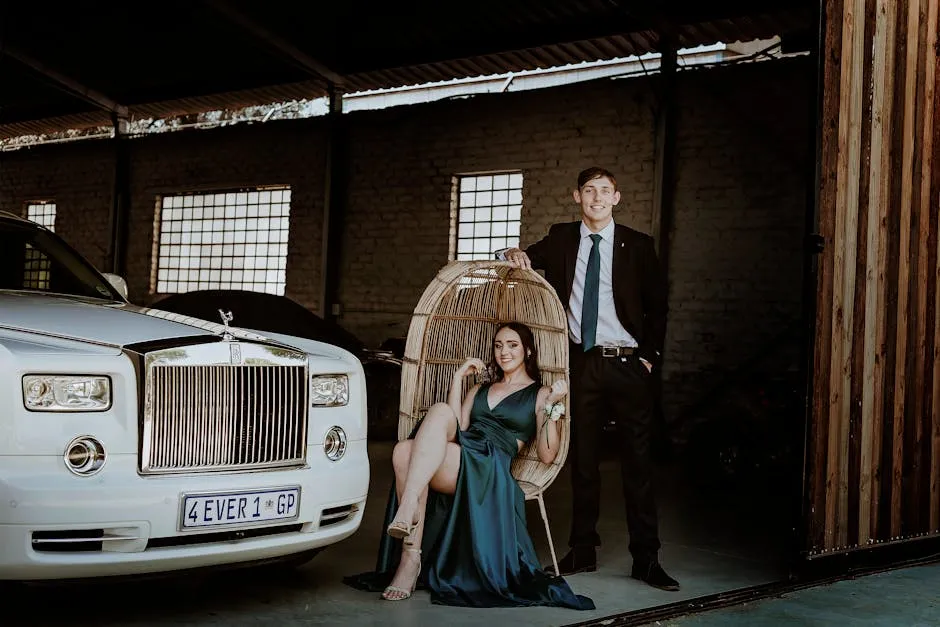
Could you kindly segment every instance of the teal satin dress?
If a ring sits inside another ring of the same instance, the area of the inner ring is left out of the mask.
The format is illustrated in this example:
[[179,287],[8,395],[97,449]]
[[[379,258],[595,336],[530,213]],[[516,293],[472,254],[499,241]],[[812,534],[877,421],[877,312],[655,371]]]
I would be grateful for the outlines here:
[[[457,442],[461,448],[461,462],[455,492],[452,496],[429,491],[422,545],[422,572],[419,584],[431,591],[432,602],[449,605],[483,607],[548,605],[587,610],[595,608],[592,599],[574,594],[563,578],[549,575],[541,568],[526,525],[524,495],[510,472],[510,463],[517,453],[517,440],[528,441],[536,434],[535,404],[540,385],[534,383],[509,395],[491,408],[488,403],[488,384],[480,387],[473,402],[468,430],[457,433]],[[390,582],[400,559],[401,543],[383,533],[375,571],[345,578],[346,583],[358,589],[380,591]],[[386,512],[384,529],[392,521],[397,508],[397,499],[393,485]]]

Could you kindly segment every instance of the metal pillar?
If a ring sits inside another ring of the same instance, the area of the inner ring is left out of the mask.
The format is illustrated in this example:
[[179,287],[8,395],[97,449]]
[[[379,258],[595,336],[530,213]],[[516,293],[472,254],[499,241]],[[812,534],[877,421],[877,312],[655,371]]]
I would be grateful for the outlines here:
[[[651,229],[662,270],[662,279],[668,291],[669,273],[670,234],[673,222],[676,160],[676,117],[677,107],[675,81],[677,61],[677,46],[674,30],[667,23],[659,29],[660,74],[656,90],[654,168],[654,184]],[[668,459],[672,448],[668,425],[663,411],[662,400],[662,367],[654,373],[653,383],[655,403],[654,452],[657,458]]]
[[333,83],[328,86],[329,112],[327,119],[327,136],[325,144],[325,170],[321,249],[321,266],[319,312],[324,319],[334,319],[341,314],[341,306],[338,300],[338,285],[345,203],[348,172],[346,124],[342,114],[342,94]]
[[126,278],[126,271],[128,232],[128,225],[130,210],[130,159],[128,141],[126,134],[127,119],[112,112],[112,123],[114,127],[114,173],[111,209],[109,219],[110,232],[107,261],[110,272]]
[[667,29],[660,32],[659,45],[661,60],[655,123],[655,153],[653,207],[651,231],[656,244],[658,254],[664,271],[668,273],[669,263],[669,243],[674,211],[676,156],[676,120],[677,106],[675,80],[677,64],[676,38],[673,29]]

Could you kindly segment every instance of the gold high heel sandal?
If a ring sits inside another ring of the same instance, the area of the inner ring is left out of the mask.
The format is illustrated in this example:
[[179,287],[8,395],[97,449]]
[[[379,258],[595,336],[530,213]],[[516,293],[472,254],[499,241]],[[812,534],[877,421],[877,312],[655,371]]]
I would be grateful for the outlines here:
[[[408,590],[395,586],[388,585],[382,593],[382,599],[389,601],[401,601],[410,598],[416,589],[417,584],[421,571],[421,562],[420,560],[421,550],[413,548],[404,548],[403,551],[417,554],[419,561],[419,567],[410,590]],[[389,593],[395,593],[400,596],[389,597]]]
[[415,522],[411,523],[410,525],[401,521],[394,521],[387,527],[387,534],[393,538],[402,540],[407,544],[410,537],[415,531],[419,523]]
[[417,512],[412,515],[412,520],[411,525],[401,520],[394,520],[387,528],[387,534],[391,537],[396,539],[403,540],[405,544],[411,544],[410,540],[410,536],[414,534],[417,527],[418,527]]

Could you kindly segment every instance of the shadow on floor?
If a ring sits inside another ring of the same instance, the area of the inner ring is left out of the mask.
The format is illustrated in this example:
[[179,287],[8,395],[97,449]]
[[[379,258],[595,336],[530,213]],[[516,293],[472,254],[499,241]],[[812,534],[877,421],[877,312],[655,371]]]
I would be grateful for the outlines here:
[[[429,624],[468,625],[507,621],[519,625],[564,625],[778,580],[787,576],[782,560],[785,544],[778,506],[771,495],[709,494],[688,485],[684,473],[675,465],[662,468],[658,484],[663,564],[682,584],[681,592],[661,592],[628,577],[630,564],[618,462],[606,456],[602,463],[602,506],[599,530],[604,544],[598,551],[599,571],[568,578],[575,592],[593,597],[598,609],[587,613],[555,608],[466,609],[432,605],[426,592],[419,591],[411,601],[387,603],[377,595],[354,590],[340,583],[343,576],[373,569],[391,477],[390,468],[391,442],[370,443],[373,480],[362,526],[352,538],[326,549],[310,563],[295,571],[245,570],[143,581],[9,587],[2,591],[5,604],[4,626],[23,625],[176,625],[279,626],[318,624]],[[546,505],[559,557],[566,550],[570,505],[570,478],[564,470],[547,493]],[[550,562],[548,546],[535,502],[526,504],[533,539],[545,565]]]

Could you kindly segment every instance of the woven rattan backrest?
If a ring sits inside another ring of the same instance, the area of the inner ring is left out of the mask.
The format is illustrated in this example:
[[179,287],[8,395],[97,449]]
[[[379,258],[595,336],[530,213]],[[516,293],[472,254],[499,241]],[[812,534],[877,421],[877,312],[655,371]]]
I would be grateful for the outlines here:
[[[513,268],[507,262],[487,261],[458,261],[446,265],[429,284],[414,311],[407,338],[402,370],[398,438],[405,438],[432,404],[445,401],[453,375],[466,358],[473,356],[490,362],[495,329],[501,322],[521,321],[533,330],[544,384],[549,385],[562,378],[567,381],[568,348],[567,319],[564,307],[551,286],[536,271]],[[562,422],[561,449],[552,465],[546,465],[538,460],[534,443],[528,443],[514,460],[512,470],[517,480],[528,482],[544,490],[552,482],[565,461],[570,435],[568,398],[566,398],[566,415]],[[463,389],[464,394],[476,381],[468,376]]]

